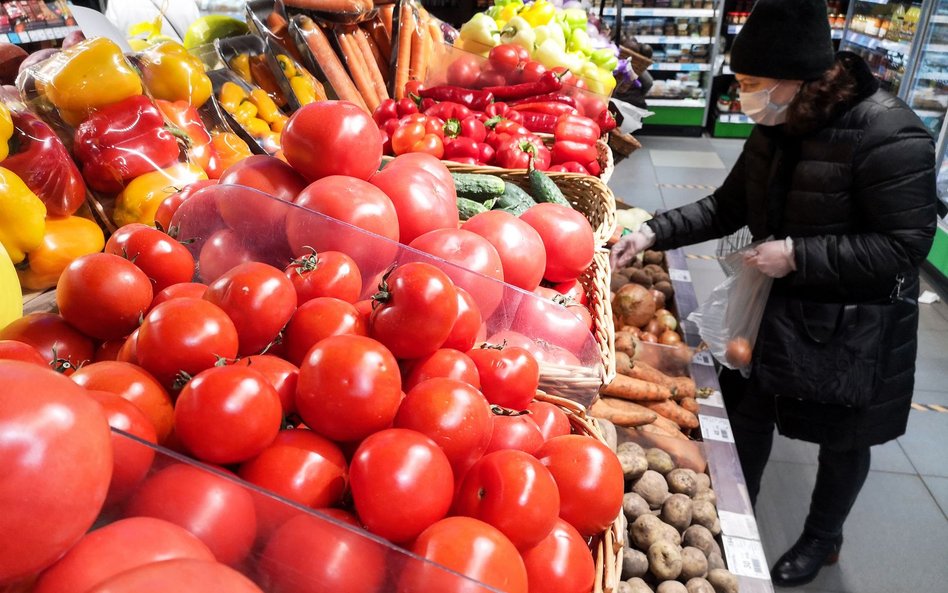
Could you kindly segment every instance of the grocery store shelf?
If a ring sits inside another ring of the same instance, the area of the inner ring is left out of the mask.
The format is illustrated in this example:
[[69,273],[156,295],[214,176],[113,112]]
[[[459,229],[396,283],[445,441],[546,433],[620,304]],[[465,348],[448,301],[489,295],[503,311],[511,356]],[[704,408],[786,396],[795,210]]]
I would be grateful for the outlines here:
[[724,75],[733,75],[734,73],[731,69],[729,64],[725,64],[721,69],[721,74]]
[[918,75],[918,79],[923,80],[941,82],[948,82],[948,72],[920,72]]
[[935,15],[931,17],[931,22],[935,24],[948,24],[948,15]]
[[715,43],[713,38],[708,37],[686,36],[664,36],[636,35],[635,38],[639,43],[662,44],[676,44],[699,45],[707,45]]
[[753,125],[755,122],[742,113],[727,113],[718,115],[718,121],[723,123],[742,124],[748,124]]
[[[685,9],[663,8],[623,8],[622,13],[624,18],[631,17],[669,17],[692,18],[712,18],[714,15],[714,9]],[[606,7],[603,12],[603,16],[616,16],[616,7]]]
[[683,71],[687,72],[702,71],[711,71],[711,64],[680,63],[674,62],[659,63],[657,62],[652,64],[649,69],[657,71]]
[[897,53],[903,56],[907,56],[911,50],[911,44],[907,42],[899,42],[883,39],[849,31],[844,38],[848,42],[873,51],[879,51],[879,50]]
[[4,41],[15,44],[30,43],[35,42],[56,40],[64,38],[73,31],[78,31],[80,27],[74,26],[52,27],[27,31],[19,32],[0,33],[0,41]]
[[937,53],[948,53],[948,44],[930,44],[924,47],[925,52]]
[[[744,25],[727,25],[727,33],[730,35],[735,35],[739,33],[742,29]],[[844,31],[843,29],[836,28],[831,30],[831,35],[833,39],[842,39]]]
[[860,3],[873,4],[878,4],[883,5],[887,4],[891,1],[889,0],[856,0]]
[[663,107],[699,108],[703,110],[706,106],[706,101],[703,99],[692,99],[688,98],[676,99],[653,98],[646,96],[646,102],[648,106]]

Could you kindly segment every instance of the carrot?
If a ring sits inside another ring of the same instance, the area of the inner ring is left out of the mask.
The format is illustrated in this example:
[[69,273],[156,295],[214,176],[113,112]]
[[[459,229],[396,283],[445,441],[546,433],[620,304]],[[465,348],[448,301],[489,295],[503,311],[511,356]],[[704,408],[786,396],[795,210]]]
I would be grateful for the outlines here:
[[[388,60],[382,53],[380,47],[370,32],[363,29],[364,37],[369,49],[382,77],[386,82],[389,78],[389,65]],[[388,94],[386,90],[386,95]]]
[[339,99],[352,102],[368,111],[365,101],[353,82],[346,72],[345,68],[333,50],[326,35],[313,20],[307,17],[302,17],[301,21],[307,44],[317,63],[322,70],[328,82]]
[[286,32],[289,23],[275,10],[274,10],[268,14],[266,18],[266,24],[269,29],[275,36],[280,37]]
[[413,21],[413,29],[411,39],[409,69],[409,80],[423,80],[422,73],[424,66],[425,57],[424,52],[425,41],[427,37],[426,29],[418,19],[416,15],[412,14]]
[[693,429],[699,427],[699,423],[696,415],[683,408],[675,402],[671,401],[665,401],[663,402],[648,402],[644,404],[645,406],[677,424],[681,429]]
[[656,421],[650,424],[639,426],[638,430],[667,438],[688,440],[688,439],[673,422],[667,421],[670,425],[663,425],[661,422],[667,420],[659,416]]
[[646,363],[639,361],[634,361],[626,374],[631,377],[645,381],[661,385],[666,387],[670,387],[670,377]]
[[389,4],[381,7],[379,11],[380,19],[389,40],[393,39],[393,30],[394,4]]
[[617,375],[610,384],[605,386],[600,390],[600,394],[630,401],[647,402],[661,402],[670,399],[671,393],[666,387],[622,375]]
[[414,20],[410,5],[407,1],[403,0],[400,6],[396,44],[394,50],[397,55],[392,93],[396,99],[404,98],[405,86],[409,80],[412,49],[412,42],[414,31]]
[[362,58],[362,54],[355,46],[353,37],[347,31],[339,31],[336,36],[352,79],[370,111],[374,111],[380,102],[368,73],[367,66]]
[[679,400],[679,405],[684,409],[693,414],[697,414],[699,411],[699,407],[698,403],[696,399],[692,397],[685,397]]
[[657,413],[635,403],[619,399],[604,397],[597,400],[591,407],[589,411],[593,416],[605,419],[619,426],[631,427],[645,425],[655,421]]
[[356,48],[361,54],[367,72],[380,102],[389,98],[384,79],[369,45],[368,35],[364,33],[362,29],[355,27],[351,34],[353,40]]
[[689,377],[670,377],[670,385],[668,385],[673,392],[674,399],[679,400],[687,398],[696,398],[697,390],[694,380]]

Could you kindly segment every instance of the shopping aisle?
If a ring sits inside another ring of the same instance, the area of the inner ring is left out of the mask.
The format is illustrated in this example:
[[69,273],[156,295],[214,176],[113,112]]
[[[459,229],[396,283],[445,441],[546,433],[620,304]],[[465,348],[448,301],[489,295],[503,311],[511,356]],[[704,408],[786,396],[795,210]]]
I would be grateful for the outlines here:
[[[870,475],[848,522],[840,564],[824,569],[814,582],[802,588],[786,590],[806,593],[935,593],[945,591],[948,580],[948,455],[944,454],[948,446],[948,305],[943,302],[921,306],[915,398],[906,436],[873,449]],[[650,210],[674,208],[704,197],[721,183],[740,153],[742,141],[701,138],[666,138],[642,136],[643,148],[618,165],[610,185],[620,201]],[[765,551],[770,564],[797,539],[806,515],[816,472],[817,446],[777,436],[756,510]],[[725,277],[714,256],[716,241],[685,248],[696,293],[701,300]]]

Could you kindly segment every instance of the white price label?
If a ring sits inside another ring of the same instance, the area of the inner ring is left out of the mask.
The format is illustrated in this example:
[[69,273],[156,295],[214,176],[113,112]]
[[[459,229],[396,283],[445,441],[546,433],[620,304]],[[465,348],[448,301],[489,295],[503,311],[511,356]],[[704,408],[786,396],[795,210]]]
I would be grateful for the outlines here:
[[720,418],[711,416],[699,415],[699,419],[702,436],[706,440],[734,443],[734,439],[729,422],[726,418]]
[[709,351],[705,350],[701,350],[703,351],[696,352],[693,358],[693,363],[707,366],[714,366],[714,361],[712,356]]
[[761,543],[756,541],[724,535],[723,540],[728,569],[735,575],[769,580],[770,578],[765,556]]
[[720,391],[714,390],[709,397],[700,400],[700,403],[712,407],[720,408],[724,408],[725,406],[722,394]]
[[671,269],[669,271],[669,276],[672,281],[685,282],[691,282],[691,276],[689,270]]
[[719,517],[723,534],[757,541],[761,540],[757,524],[755,518],[750,515],[735,513],[727,511],[719,511]]

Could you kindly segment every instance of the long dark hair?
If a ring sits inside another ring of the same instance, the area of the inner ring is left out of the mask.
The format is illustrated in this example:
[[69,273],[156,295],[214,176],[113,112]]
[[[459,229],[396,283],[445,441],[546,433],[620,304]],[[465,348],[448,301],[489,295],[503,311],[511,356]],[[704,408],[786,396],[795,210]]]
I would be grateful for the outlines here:
[[800,90],[788,108],[786,128],[789,133],[796,135],[806,135],[818,130],[843,113],[849,106],[858,93],[858,82],[845,66],[842,59],[838,58],[833,66],[823,74],[821,78],[804,82]]

